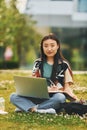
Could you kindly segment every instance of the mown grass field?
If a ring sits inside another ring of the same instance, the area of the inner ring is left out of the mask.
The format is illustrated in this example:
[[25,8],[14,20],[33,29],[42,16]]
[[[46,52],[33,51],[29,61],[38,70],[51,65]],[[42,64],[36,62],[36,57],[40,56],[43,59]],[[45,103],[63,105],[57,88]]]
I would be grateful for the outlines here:
[[[15,91],[14,84],[13,76],[16,75],[21,75],[26,76],[31,75],[31,72],[29,71],[10,70],[8,70],[4,71],[0,70],[0,97],[4,97],[5,99],[5,110],[9,113],[6,115],[0,115],[0,130],[78,130],[87,130],[87,118],[84,118],[77,115],[73,115],[61,114],[63,113],[56,115],[45,114],[29,113],[14,113],[15,106],[14,106],[10,103],[9,98],[10,94]],[[74,86],[73,84],[72,88],[79,98],[87,99],[87,74],[74,74]]]

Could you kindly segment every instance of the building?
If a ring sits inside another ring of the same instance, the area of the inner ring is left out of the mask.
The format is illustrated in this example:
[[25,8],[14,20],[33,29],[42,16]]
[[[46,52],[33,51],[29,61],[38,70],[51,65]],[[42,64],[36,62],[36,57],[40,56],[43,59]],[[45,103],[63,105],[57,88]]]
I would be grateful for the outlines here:
[[[71,47],[70,49],[64,48],[65,53],[66,53],[69,60],[70,61],[73,63],[73,67],[74,69],[87,70],[87,59],[86,61],[87,53],[87,0],[26,0],[26,2],[24,10],[21,12],[28,15],[32,15],[32,20],[33,18],[36,22],[37,20],[37,29],[40,33],[44,34],[50,31],[46,29],[52,28],[50,29],[55,29],[54,31],[55,33],[57,29],[54,28],[56,28],[60,29],[60,32],[59,31],[58,36],[60,35],[63,42],[64,40],[64,45],[65,43],[69,46],[67,47]],[[72,48],[71,44],[73,44],[73,42],[75,46]],[[71,52],[72,50],[72,60],[70,54]],[[65,30],[70,29],[68,32]],[[65,31],[63,32],[65,33],[61,33],[61,32]],[[70,57],[68,56],[70,55]],[[53,30],[52,31],[53,33]],[[68,52],[70,53],[67,53]]]
[[[34,16],[32,17],[36,22],[37,20],[37,26],[41,26],[56,27],[74,27],[78,28],[81,27],[79,28],[83,27],[81,28],[87,27],[87,0],[25,0],[26,2],[25,7],[23,11],[23,13],[28,14],[26,15],[30,15]],[[18,0],[20,1],[22,0]]]

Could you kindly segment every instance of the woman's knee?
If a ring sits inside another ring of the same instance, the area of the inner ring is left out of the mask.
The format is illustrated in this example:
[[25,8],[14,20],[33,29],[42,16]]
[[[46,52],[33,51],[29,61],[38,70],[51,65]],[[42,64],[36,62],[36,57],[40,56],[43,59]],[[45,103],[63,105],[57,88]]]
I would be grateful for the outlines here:
[[64,94],[60,93],[56,93],[53,97],[54,100],[60,103],[62,103],[66,101],[66,98]]
[[14,103],[17,96],[15,93],[12,93],[10,96],[10,100],[13,104]]

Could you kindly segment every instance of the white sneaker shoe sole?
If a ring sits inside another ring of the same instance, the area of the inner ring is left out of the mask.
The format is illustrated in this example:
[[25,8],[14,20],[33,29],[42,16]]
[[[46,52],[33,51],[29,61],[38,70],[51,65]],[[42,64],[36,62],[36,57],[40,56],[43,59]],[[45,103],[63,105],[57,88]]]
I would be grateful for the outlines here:
[[15,112],[22,112],[22,110],[18,108],[17,109],[16,107]]
[[51,108],[47,109],[38,109],[34,112],[43,113],[44,113],[47,114],[45,113],[52,114],[56,114],[56,113],[55,109]]

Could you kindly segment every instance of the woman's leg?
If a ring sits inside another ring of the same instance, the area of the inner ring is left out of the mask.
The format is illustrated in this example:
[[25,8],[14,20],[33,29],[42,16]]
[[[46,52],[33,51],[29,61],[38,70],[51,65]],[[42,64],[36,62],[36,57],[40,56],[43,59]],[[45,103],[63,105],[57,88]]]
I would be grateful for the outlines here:
[[[64,97],[66,96],[61,93],[52,94],[54,95],[48,100],[42,100],[30,98],[34,100],[28,100],[30,99],[25,97],[19,96],[18,95],[14,93],[15,94],[11,94],[10,99],[10,100],[12,103],[13,104],[17,107],[26,112],[30,111],[29,110],[29,109],[37,107],[37,109],[47,109],[51,108],[58,109],[60,108],[60,103],[61,103],[65,102],[66,98]],[[38,107],[37,105],[38,103]]]
[[47,109],[51,108],[58,109],[60,108],[60,103],[64,103],[66,100],[66,98],[64,94],[60,93],[55,93],[57,94],[53,94],[53,95],[50,99],[43,102],[39,104],[37,109]]
[[18,94],[13,93],[12,95],[11,93],[10,100],[12,104],[13,104],[20,109],[26,112],[30,111],[29,110],[30,108],[31,110],[31,108],[36,106],[36,104],[35,104],[30,100],[29,99],[29,98],[16,95]]

